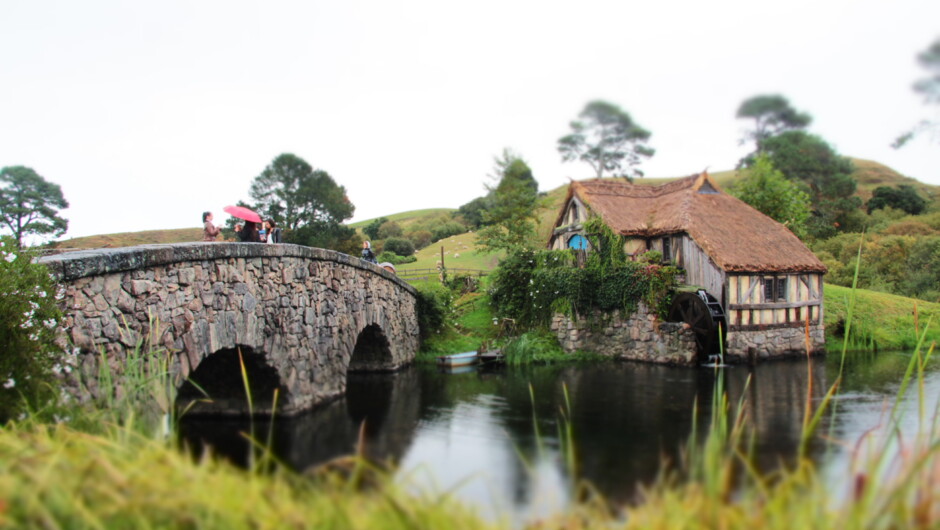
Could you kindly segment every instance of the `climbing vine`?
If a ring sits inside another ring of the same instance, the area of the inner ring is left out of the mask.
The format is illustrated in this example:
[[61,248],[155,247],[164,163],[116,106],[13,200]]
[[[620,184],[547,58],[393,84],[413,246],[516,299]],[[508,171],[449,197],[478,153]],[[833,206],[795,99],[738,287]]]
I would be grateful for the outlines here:
[[618,310],[628,314],[635,311],[640,300],[645,301],[653,311],[664,315],[675,289],[677,268],[659,264],[652,252],[638,261],[630,261],[624,250],[624,238],[614,233],[598,218],[590,218],[584,225],[591,249],[584,268],[577,268],[574,250],[531,251],[527,250],[514,251],[504,259],[495,273],[490,293],[496,316],[512,318],[522,326],[535,327],[548,325],[553,313],[559,312],[570,316],[589,315],[596,310],[607,312]]

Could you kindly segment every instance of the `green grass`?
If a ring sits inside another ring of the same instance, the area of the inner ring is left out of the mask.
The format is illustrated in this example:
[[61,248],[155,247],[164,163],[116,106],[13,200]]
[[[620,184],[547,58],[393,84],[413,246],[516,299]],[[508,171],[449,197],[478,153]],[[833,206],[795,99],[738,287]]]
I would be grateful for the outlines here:
[[[865,349],[898,350],[911,350],[917,343],[915,328],[915,305],[917,318],[917,330],[923,331],[929,319],[934,318],[926,340],[940,342],[940,304],[879,292],[857,289],[854,294],[856,299],[852,329],[854,347]],[[843,326],[852,292],[852,288],[826,284],[824,288],[824,319],[829,335],[836,332]]]
[[475,245],[476,233],[466,233],[449,237],[438,241],[423,249],[416,252],[417,262],[404,264],[399,269],[415,269],[436,268],[437,264],[441,259],[441,248],[444,248],[444,264],[448,269],[465,268],[491,271],[497,266],[500,254],[484,254],[478,251]]
[[348,225],[349,227],[360,229],[367,226],[377,219],[384,217],[388,220],[397,222],[403,229],[411,224],[422,221],[426,218],[438,216],[443,213],[450,214],[457,210],[450,208],[430,208],[426,209],[414,210],[393,214],[381,216],[356,222]]
[[453,325],[449,326],[439,334],[433,336],[422,344],[421,350],[416,356],[416,362],[434,362],[437,356],[441,355],[486,349],[491,345],[496,338],[497,330],[492,321],[493,317],[489,304],[489,297],[483,292],[465,294],[455,301],[455,319]]

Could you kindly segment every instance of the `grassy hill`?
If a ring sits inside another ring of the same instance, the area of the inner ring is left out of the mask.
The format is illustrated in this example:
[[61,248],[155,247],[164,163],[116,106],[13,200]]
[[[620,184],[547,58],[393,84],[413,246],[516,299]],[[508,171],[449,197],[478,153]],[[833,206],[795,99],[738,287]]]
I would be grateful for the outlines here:
[[[879,292],[861,289],[856,289],[852,334],[857,338],[854,343],[854,347],[872,347],[888,350],[910,350],[916,345],[917,339],[915,329],[921,332],[930,324],[926,342],[928,346],[933,341],[940,341],[940,304]],[[852,297],[852,289],[825,283],[824,288],[825,309],[824,319],[829,334],[841,335],[845,325],[848,304]]]
[[[415,210],[388,215],[382,216],[390,221],[394,221],[406,230],[410,225],[424,221],[442,214],[449,215],[457,210],[449,208],[431,208],[427,209]],[[378,218],[369,219],[350,224],[349,226],[360,230],[370,224]]]
[[421,250],[416,253],[418,260],[415,262],[398,266],[398,270],[436,268],[437,264],[441,259],[441,250],[443,246],[444,263],[448,269],[463,268],[486,270],[491,270],[496,267],[500,254],[483,254],[477,251],[474,245],[475,239],[475,234],[471,232],[450,237],[440,240]]
[[78,249],[121,247],[149,244],[174,243],[201,241],[203,237],[203,227],[192,228],[144,231],[98,235],[68,239],[54,243],[55,248]]
[[[156,243],[172,243],[201,240],[202,228],[191,229],[159,230],[101,235],[70,239],[56,243],[59,248],[86,248],[117,247]],[[912,185],[925,197],[932,201],[940,197],[940,186],[926,184],[900,174],[885,165],[873,161],[853,158],[856,169],[852,176],[858,181],[857,195],[864,201],[870,199],[873,190],[879,186],[896,186],[902,184]],[[472,233],[445,239],[418,253],[419,263],[404,265],[410,268],[429,266],[433,267],[439,259],[441,245],[445,246],[445,261],[448,254],[461,254],[454,263],[472,268],[490,268],[474,266],[469,264],[483,265],[495,263],[492,259],[475,254],[472,250]],[[545,193],[543,204],[539,211],[539,238],[546,240],[566,194],[567,185],[562,185]],[[429,208],[381,216],[398,223],[407,233],[409,227],[416,224],[426,224],[448,217],[457,210],[450,208]],[[723,188],[727,188],[746,173],[733,170],[709,172],[713,179]],[[675,178],[645,178],[634,181],[641,185],[659,185]],[[372,217],[349,225],[360,230],[376,219]],[[466,203],[474,198],[467,197]]]

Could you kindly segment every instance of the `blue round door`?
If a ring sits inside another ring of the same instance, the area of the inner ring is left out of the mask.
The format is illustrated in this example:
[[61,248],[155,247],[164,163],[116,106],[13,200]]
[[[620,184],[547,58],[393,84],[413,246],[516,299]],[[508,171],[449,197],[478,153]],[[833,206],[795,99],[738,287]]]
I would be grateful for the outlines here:
[[575,235],[568,239],[568,247],[577,250],[584,250],[588,248],[588,242],[586,238],[581,235]]

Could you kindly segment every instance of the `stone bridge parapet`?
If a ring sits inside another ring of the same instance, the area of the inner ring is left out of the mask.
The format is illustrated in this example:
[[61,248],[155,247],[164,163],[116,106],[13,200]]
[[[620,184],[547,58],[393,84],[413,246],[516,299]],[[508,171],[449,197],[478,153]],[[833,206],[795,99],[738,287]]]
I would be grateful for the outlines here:
[[[62,335],[78,353],[78,368],[67,383],[77,397],[98,392],[94,382],[103,353],[112,374],[122,374],[130,353],[141,344],[144,355],[170,352],[170,371],[183,379],[193,374],[206,359],[221,351],[244,350],[262,358],[265,365],[276,372],[276,386],[280,391],[278,413],[292,414],[317,405],[344,393],[347,371],[393,371],[413,361],[419,337],[414,288],[390,272],[352,256],[328,250],[286,244],[214,243],[202,242],[73,252],[40,259],[64,286]],[[206,412],[245,412],[220,399],[215,410],[208,406]]]

